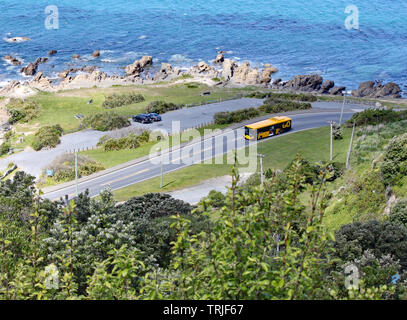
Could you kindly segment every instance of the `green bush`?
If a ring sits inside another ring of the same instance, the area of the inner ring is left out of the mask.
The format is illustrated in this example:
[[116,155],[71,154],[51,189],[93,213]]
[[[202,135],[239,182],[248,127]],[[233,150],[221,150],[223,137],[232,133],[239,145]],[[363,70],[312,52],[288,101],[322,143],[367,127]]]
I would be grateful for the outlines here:
[[0,145],[0,156],[2,156],[9,153],[9,152],[11,148],[10,144],[7,142],[5,142]]
[[401,111],[395,111],[391,109],[367,109],[362,112],[356,113],[353,115],[351,119],[345,123],[349,126],[353,126],[354,122],[357,126],[364,125],[376,125],[382,123],[394,122],[407,119],[407,110]]
[[83,121],[82,127],[90,127],[93,129],[100,131],[107,131],[111,130],[118,129],[130,126],[130,121],[125,117],[113,112],[109,113],[99,113],[86,117]]
[[147,106],[146,111],[148,113],[155,113],[162,114],[168,111],[169,111],[181,109],[185,106],[183,104],[179,104],[169,103],[162,101],[153,101]]
[[131,93],[127,94],[121,94],[123,95],[115,94],[106,97],[104,103],[103,101],[102,107],[106,108],[107,109],[117,108],[123,106],[138,103],[144,101],[145,99],[141,94]]
[[237,123],[254,118],[260,115],[260,113],[257,109],[253,108],[248,108],[250,109],[244,109],[236,111],[228,112],[219,112],[214,115],[214,120],[216,124],[228,124]]
[[393,185],[398,183],[407,173],[407,134],[403,134],[390,140],[385,152],[380,166],[382,175],[384,180],[386,184]]
[[403,227],[407,228],[407,198],[403,199],[398,200],[394,207],[391,210],[389,217],[390,222],[394,224],[403,226]]
[[33,140],[32,144],[33,150],[38,151],[44,148],[48,147],[53,148],[59,144],[60,142],[60,138],[62,135],[63,131],[62,127],[59,124],[52,126],[45,126],[39,129],[36,133]]
[[287,101],[279,99],[273,98],[268,98],[261,107],[259,107],[260,110],[266,113],[276,113],[292,111],[299,110],[304,110],[311,109],[312,105],[311,104],[307,102],[303,102]]
[[117,139],[108,139],[103,142],[103,147],[105,151],[121,150],[126,149],[133,149],[137,148],[142,144],[147,143],[149,140],[150,135],[149,131],[143,131],[143,133],[137,136],[132,133],[129,136]]
[[38,115],[39,111],[39,107],[37,103],[33,101],[25,101],[21,99],[11,99],[7,105],[7,109],[10,117],[9,121],[12,125],[19,122],[23,123],[27,122],[33,119]]
[[209,205],[215,208],[220,208],[224,206],[225,205],[226,197],[222,192],[219,192],[215,190],[211,190],[209,194],[208,195],[207,199],[209,203]]
[[[53,169],[54,173],[53,179],[57,182],[71,181],[75,179],[75,158],[73,154],[60,156],[56,159],[50,164],[49,169]],[[78,176],[79,178],[90,175],[97,172],[105,169],[102,165],[95,161],[87,157],[78,154]]]
[[270,92],[266,93],[260,92],[255,92],[248,95],[246,96],[249,98],[256,98],[261,99],[268,98],[272,100],[276,100],[276,99],[280,100],[299,101],[309,102],[313,102],[317,101],[317,97],[312,95],[308,95],[303,93],[274,93]]

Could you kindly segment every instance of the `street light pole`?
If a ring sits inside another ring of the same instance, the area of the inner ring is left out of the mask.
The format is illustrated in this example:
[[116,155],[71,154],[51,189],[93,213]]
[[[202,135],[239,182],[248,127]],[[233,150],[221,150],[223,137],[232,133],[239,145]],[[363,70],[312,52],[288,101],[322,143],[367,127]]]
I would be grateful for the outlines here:
[[345,91],[343,91],[344,97],[343,103],[342,107],[341,112],[339,123],[340,126],[342,123],[343,116],[345,103],[346,99],[346,96],[347,92]]
[[161,180],[160,187],[162,190],[163,186],[163,173],[164,169],[163,171],[164,167],[163,162],[163,157],[161,157]]
[[76,196],[78,197],[78,169],[78,155],[76,149],[75,151],[75,176],[76,192]]
[[354,121],[353,127],[352,134],[351,138],[348,152],[347,157],[346,165],[346,169],[349,169],[350,167],[350,160],[352,149],[353,142],[354,138],[354,134],[356,125]]
[[261,178],[261,185],[264,185],[264,179],[265,181],[263,166],[263,158],[266,157],[262,154],[258,154],[259,159],[260,157],[260,162]]
[[335,122],[331,121],[329,122],[330,124],[330,160],[332,163],[333,159],[333,123]]

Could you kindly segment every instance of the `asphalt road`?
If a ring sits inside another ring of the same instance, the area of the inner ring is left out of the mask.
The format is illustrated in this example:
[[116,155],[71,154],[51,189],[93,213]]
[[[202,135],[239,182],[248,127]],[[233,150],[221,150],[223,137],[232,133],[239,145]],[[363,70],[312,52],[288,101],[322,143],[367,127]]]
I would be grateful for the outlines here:
[[[163,167],[164,174],[181,169],[196,163],[210,159],[229,152],[249,145],[249,142],[244,139],[242,132],[242,128],[226,132],[211,138],[191,144],[175,151],[171,151],[164,159],[166,163]],[[91,197],[96,196],[104,189],[109,187],[113,190],[120,189],[161,175],[161,157],[156,157],[98,177],[82,182],[78,186],[78,191],[81,193],[88,189]],[[290,116],[293,120],[291,133],[303,130],[326,126],[330,120],[338,122],[340,115],[340,111],[325,111],[321,110],[321,112],[300,114]],[[53,200],[57,200],[68,194],[70,199],[76,195],[76,187],[73,185],[65,188],[44,194],[44,197]],[[343,121],[349,120],[355,111],[351,110],[344,113],[343,117]],[[278,136],[263,140],[260,142],[278,138]],[[220,139],[224,141],[224,144],[219,144]]]

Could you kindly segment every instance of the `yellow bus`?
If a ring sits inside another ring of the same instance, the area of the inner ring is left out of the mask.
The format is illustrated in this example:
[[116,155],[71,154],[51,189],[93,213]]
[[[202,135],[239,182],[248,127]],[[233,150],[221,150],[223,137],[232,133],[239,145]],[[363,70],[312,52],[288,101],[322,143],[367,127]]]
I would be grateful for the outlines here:
[[288,117],[284,116],[277,116],[266,120],[262,121],[245,126],[245,138],[249,140],[258,140],[283,133],[284,132],[291,130],[292,126],[292,119]]

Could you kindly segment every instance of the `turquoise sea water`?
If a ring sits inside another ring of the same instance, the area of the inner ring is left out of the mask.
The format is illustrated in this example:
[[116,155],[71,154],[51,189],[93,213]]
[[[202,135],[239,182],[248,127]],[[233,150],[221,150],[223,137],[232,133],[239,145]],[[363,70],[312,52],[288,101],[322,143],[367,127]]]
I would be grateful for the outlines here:
[[[263,63],[271,63],[281,70],[275,77],[286,79],[298,74],[318,73],[350,88],[356,88],[359,82],[369,80],[395,81],[407,90],[407,1],[385,0],[320,0],[286,0],[225,0],[221,1],[207,0],[139,0],[135,1],[113,0],[86,1],[74,0],[21,0],[17,1],[0,0],[0,56],[10,54],[22,58],[25,64],[47,54],[48,50],[55,49],[59,51],[48,64],[41,66],[48,73],[55,76],[58,72],[72,65],[71,56],[76,53],[90,60],[78,64],[99,65],[108,73],[121,74],[123,66],[146,54],[153,56],[157,65],[163,61],[182,66],[189,66],[199,61],[214,59],[218,50],[228,51],[227,57],[240,61],[249,61],[258,67]],[[43,24],[47,15],[44,11],[47,5],[56,5],[59,10],[59,30],[47,30]],[[359,8],[359,30],[346,30],[344,23],[346,18],[345,7],[353,4]],[[18,67],[14,67],[0,60],[0,83],[20,76]],[[28,36],[32,41],[11,44],[7,42],[7,37]],[[91,61],[90,53],[97,49],[103,50],[100,58]]]

